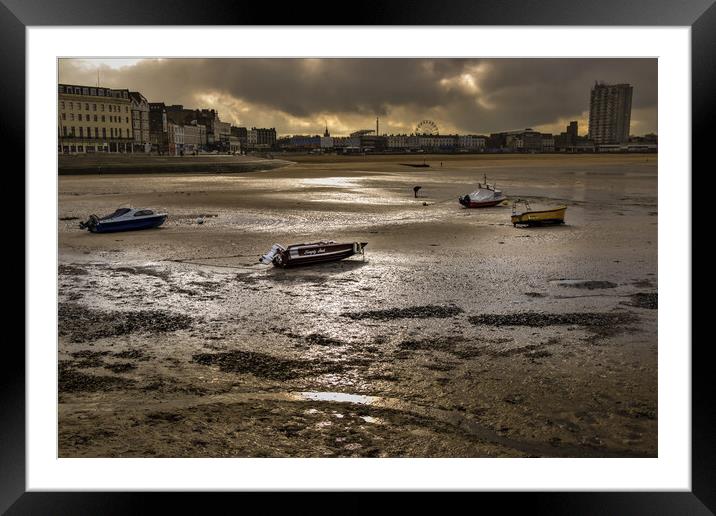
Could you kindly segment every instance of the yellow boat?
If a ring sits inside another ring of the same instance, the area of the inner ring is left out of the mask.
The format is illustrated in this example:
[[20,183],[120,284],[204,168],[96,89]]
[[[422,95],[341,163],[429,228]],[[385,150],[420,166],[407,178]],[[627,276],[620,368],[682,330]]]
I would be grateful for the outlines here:
[[[564,219],[567,206],[562,206],[541,210],[532,210],[528,201],[520,199],[513,201],[512,214],[511,219],[513,226],[522,225],[532,226],[545,225],[564,224]],[[517,212],[519,204],[524,204],[525,210],[521,212]]]

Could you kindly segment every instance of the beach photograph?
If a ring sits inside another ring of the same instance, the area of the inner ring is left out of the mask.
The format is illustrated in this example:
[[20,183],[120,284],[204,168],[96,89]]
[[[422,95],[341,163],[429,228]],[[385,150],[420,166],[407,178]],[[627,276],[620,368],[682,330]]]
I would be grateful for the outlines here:
[[185,58],[73,58],[58,59],[57,110],[57,290],[58,452],[60,458],[250,457],[651,458],[658,457],[658,167],[657,58]]

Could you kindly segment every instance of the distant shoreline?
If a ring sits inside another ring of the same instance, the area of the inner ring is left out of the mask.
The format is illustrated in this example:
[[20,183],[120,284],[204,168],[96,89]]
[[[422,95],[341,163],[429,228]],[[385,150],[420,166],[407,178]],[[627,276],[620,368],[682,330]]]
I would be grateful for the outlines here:
[[190,156],[180,157],[158,156],[110,156],[104,155],[99,159],[93,156],[60,156],[58,160],[58,175],[146,174],[165,173],[204,173],[209,174],[250,172],[280,168],[292,164],[291,161],[240,156]]
[[657,159],[659,154],[653,153],[550,153],[528,154],[521,153],[441,154],[386,154],[346,155],[299,153],[288,153],[281,155],[282,159],[247,156],[210,155],[204,156],[148,156],[103,154],[95,156],[88,155],[76,156],[58,156],[58,176],[77,175],[183,173],[204,174],[241,173],[279,169],[296,163],[365,163],[366,161],[418,165],[426,163],[439,168],[441,163],[472,161],[509,160],[542,162],[570,160],[591,161],[619,160],[628,159],[639,161]]

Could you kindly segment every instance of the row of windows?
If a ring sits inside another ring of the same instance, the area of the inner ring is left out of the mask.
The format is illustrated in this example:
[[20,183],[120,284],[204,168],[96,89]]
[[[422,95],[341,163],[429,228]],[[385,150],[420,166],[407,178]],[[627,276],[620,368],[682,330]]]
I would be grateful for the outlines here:
[[[122,119],[118,116],[109,116],[109,122],[114,123],[122,123]],[[77,114],[77,121],[83,121],[83,114]],[[84,121],[90,121],[91,119],[89,114],[84,115]],[[70,120],[75,122],[75,115],[70,112]],[[101,123],[106,121],[105,115],[100,115]],[[61,119],[66,121],[66,113],[61,113]],[[98,122],[98,115],[93,115],[93,121]],[[129,117],[125,117],[125,123],[129,124]]]
[[[62,136],[70,136],[75,137],[75,136],[92,138],[90,137],[99,138],[99,128],[95,127],[93,131],[90,127],[85,128],[80,126],[76,129],[73,125],[72,127],[62,126]],[[122,138],[124,137],[124,133],[122,129],[110,128],[110,137],[114,138],[117,137]],[[101,128],[102,139],[107,137],[107,128]],[[131,137],[130,131],[126,131],[126,137]]]
[[[76,108],[81,111],[83,108],[83,103],[79,102],[67,102],[70,111]],[[112,112],[121,112],[121,105],[107,104],[107,111]],[[65,110],[66,104],[64,101],[60,101],[61,110]],[[84,109],[88,111],[90,110],[90,103],[84,103]],[[98,104],[94,103],[93,102],[92,107],[92,111],[97,111]],[[100,104],[100,111],[105,111],[105,104]],[[129,113],[129,107],[125,105],[125,113]]]
[[128,98],[128,93],[125,91],[117,91],[109,89],[99,88],[82,87],[74,86],[58,85],[58,89],[59,93],[65,93],[70,94],[100,96],[123,98]]

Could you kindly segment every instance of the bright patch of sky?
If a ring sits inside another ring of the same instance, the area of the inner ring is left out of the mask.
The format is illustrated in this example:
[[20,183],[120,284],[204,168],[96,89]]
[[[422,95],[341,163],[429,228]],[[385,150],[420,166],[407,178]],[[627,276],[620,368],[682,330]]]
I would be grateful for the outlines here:
[[133,66],[144,59],[128,58],[122,58],[82,59],[76,59],[76,61],[80,66],[88,68],[100,68],[105,66],[114,69],[119,69],[124,67]]

